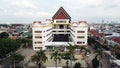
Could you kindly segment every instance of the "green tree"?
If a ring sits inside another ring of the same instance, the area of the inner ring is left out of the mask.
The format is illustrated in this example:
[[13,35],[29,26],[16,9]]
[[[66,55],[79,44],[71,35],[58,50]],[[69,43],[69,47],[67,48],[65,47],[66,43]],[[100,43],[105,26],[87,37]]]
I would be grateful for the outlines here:
[[62,59],[66,60],[66,67],[68,68],[70,57],[70,53],[68,52],[66,52],[62,54]]
[[81,50],[80,51],[81,53],[84,49],[85,53],[86,56],[87,52],[90,52],[89,49],[84,46],[81,46],[77,45],[77,48]]
[[12,62],[12,67],[15,68],[15,64],[23,60],[24,60],[24,56],[20,55],[22,54],[13,53],[10,57],[10,59]]
[[69,44],[69,47],[68,47],[70,54],[70,67],[72,68],[72,63],[74,57],[75,59],[74,55],[75,53],[75,49],[78,47],[75,45]]
[[29,47],[32,43],[32,40],[27,38],[20,38],[16,39],[17,43],[21,45],[21,47],[25,48]]
[[87,39],[88,43],[88,44],[92,44],[96,42],[94,38],[92,37],[88,37],[88,41]]
[[62,58],[61,53],[60,53],[56,50],[55,52],[51,54],[51,60],[52,58],[55,62],[55,67],[57,68],[57,62],[58,60],[60,64],[61,58]]
[[102,48],[98,48],[94,53],[98,56],[100,57],[98,58],[102,58],[103,53],[103,49]]
[[120,59],[120,46],[119,45],[115,45],[114,49],[113,47],[113,51],[115,54],[117,59]]
[[0,39],[0,58],[5,57],[6,57],[6,54],[9,54],[16,51],[20,46],[21,45],[17,44],[18,43],[14,40],[7,38],[2,38],[4,39]]
[[74,68],[81,68],[81,65],[78,61],[76,64],[75,62]]
[[97,58],[97,54],[93,60],[92,59],[92,64],[93,68],[98,68],[99,66],[99,60]]
[[22,38],[18,38],[17,37],[16,42],[21,45],[22,42]]
[[32,57],[31,61],[36,63],[37,64],[39,68],[42,68],[43,67],[43,63],[45,63],[48,59],[45,53],[45,50],[41,50],[39,51],[34,55]]
[[24,49],[25,48],[29,47],[32,43],[32,40],[31,40],[27,38],[23,38],[22,41]]
[[10,35],[6,32],[2,32],[1,34],[0,32],[0,38],[8,38],[9,36]]

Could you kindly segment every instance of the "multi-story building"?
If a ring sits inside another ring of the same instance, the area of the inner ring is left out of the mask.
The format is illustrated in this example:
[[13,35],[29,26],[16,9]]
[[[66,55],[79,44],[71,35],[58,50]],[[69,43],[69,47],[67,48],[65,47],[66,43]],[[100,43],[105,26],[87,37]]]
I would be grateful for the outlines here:
[[63,7],[60,7],[59,9],[52,18],[52,20],[48,19],[47,19],[45,23],[43,23],[40,21],[34,21],[32,26],[33,42],[33,48],[34,50],[45,49],[51,49],[58,48],[62,49],[61,48],[65,49],[68,45],[68,43],[70,43],[74,45],[87,46],[87,42],[88,30],[88,25],[86,21],[72,22],[71,23],[71,18],[67,12],[65,11]]

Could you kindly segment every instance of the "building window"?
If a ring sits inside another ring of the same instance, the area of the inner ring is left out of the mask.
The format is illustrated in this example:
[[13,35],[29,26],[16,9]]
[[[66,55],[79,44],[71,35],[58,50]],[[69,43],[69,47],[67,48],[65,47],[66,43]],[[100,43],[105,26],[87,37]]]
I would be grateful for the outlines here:
[[35,31],[35,33],[42,33],[42,31]]
[[42,47],[35,47],[35,49],[42,49]]
[[77,44],[85,44],[85,42],[77,42]]
[[81,44],[83,42],[77,42],[77,44]]
[[69,32],[71,31],[66,31]]
[[42,44],[42,42],[40,41],[35,41],[35,44]]
[[84,38],[84,36],[77,36],[77,38]]
[[85,31],[77,31],[77,33],[85,33]]
[[39,41],[36,43],[40,44],[43,43]]
[[42,38],[42,36],[35,36],[35,38]]
[[56,21],[56,23],[65,23],[67,21]]
[[58,31],[61,32],[65,32],[63,31]]
[[57,31],[52,31],[55,32]]

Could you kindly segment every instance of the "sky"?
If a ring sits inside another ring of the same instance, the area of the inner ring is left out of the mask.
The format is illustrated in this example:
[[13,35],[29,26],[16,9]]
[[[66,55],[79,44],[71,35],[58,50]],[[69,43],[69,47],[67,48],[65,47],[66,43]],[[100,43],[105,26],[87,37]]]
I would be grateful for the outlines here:
[[33,22],[34,21],[40,21],[44,22],[47,19],[51,19],[52,17],[61,6],[66,10],[71,17],[72,18],[72,22],[76,22],[81,20],[85,20],[89,23],[101,23],[103,19],[104,21],[109,23],[114,22],[120,22],[120,0],[0,0],[0,24],[4,24],[4,23],[8,24],[13,23],[29,23],[29,24]]

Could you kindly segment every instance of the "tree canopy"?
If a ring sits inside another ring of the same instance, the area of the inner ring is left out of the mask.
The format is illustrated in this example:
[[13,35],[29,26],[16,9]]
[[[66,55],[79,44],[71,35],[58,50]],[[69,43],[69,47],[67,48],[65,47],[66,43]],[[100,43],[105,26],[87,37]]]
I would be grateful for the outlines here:
[[78,61],[76,64],[75,62],[74,68],[81,68],[81,65]]
[[11,54],[9,53],[14,52],[19,48],[20,44],[19,46],[16,41],[8,38],[2,38],[4,39],[0,39],[0,58],[7,56],[7,54]]
[[113,49],[113,50],[115,53],[117,59],[120,59],[120,46],[118,45],[116,45]]
[[39,51],[34,55],[32,57],[31,61],[36,63],[39,67],[40,68],[42,68],[43,61],[45,63],[48,59],[45,53],[45,50],[41,50]]
[[0,32],[0,38],[8,38],[9,36],[10,35],[6,32],[2,32],[1,34]]

